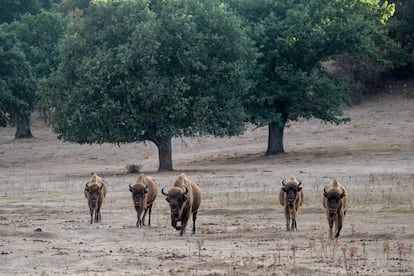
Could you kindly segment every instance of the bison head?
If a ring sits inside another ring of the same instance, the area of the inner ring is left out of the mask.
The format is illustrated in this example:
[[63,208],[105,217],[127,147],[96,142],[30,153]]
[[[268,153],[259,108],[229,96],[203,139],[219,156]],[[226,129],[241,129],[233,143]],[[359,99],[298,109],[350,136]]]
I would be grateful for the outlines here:
[[89,204],[92,208],[95,208],[97,206],[101,193],[103,186],[96,183],[90,183],[90,182],[85,185],[85,195],[87,196]]
[[302,190],[301,183],[302,185],[301,181],[295,182],[290,182],[286,183],[284,179],[282,182],[283,187],[281,189],[286,195],[286,197],[289,205],[290,204],[294,204],[294,203],[298,197],[298,193]]
[[327,205],[327,209],[330,215],[335,215],[342,206],[342,199],[345,195],[345,191],[342,191],[342,192],[338,189],[331,189],[327,192],[325,188],[324,191],[324,196],[326,199]]
[[164,187],[162,190],[162,194],[166,196],[166,200],[169,204],[170,205],[171,217],[175,220],[180,220],[181,218],[182,211],[182,207],[187,200],[188,189],[186,186],[184,193],[181,188],[176,187],[172,187],[166,194],[164,191]]
[[132,197],[135,208],[146,208],[146,196],[148,192],[148,185],[146,185],[142,183],[137,183],[133,186],[129,185],[129,190],[132,194]]

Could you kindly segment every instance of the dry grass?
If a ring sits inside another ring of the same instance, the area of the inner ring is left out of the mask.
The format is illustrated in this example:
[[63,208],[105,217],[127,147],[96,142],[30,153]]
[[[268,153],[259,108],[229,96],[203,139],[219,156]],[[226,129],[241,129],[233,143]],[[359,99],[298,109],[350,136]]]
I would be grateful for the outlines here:
[[[263,156],[267,139],[267,128],[249,129],[243,136],[226,139],[217,139],[210,137],[173,141],[175,171],[170,173],[157,173],[157,148],[151,144],[135,144],[116,146],[106,144],[81,146],[58,141],[50,130],[41,125],[31,131],[37,137],[31,140],[15,141],[13,129],[0,129],[0,275],[129,275],[138,273],[145,275],[357,275],[411,275],[414,270],[414,177],[412,165],[414,161],[413,132],[414,102],[404,97],[393,99],[387,94],[344,111],[352,120],[350,124],[339,126],[321,124],[316,120],[294,123],[286,131],[286,154],[278,156]],[[140,171],[155,178],[161,187],[170,187],[178,175],[184,172],[203,189],[203,201],[198,215],[196,236],[191,235],[191,218],[187,226],[187,233],[182,237],[171,227],[168,203],[160,193],[154,205],[150,227],[135,228],[136,215],[127,186],[136,178],[125,170],[125,164],[140,164]],[[339,240],[328,240],[328,223],[321,203],[323,187],[335,176],[347,189],[350,205]],[[286,232],[283,208],[278,200],[281,179],[294,175],[302,181],[305,193],[305,201],[300,211],[297,232]],[[104,176],[109,185],[108,194],[102,208],[102,224],[89,224],[89,211],[82,191],[92,170]]]

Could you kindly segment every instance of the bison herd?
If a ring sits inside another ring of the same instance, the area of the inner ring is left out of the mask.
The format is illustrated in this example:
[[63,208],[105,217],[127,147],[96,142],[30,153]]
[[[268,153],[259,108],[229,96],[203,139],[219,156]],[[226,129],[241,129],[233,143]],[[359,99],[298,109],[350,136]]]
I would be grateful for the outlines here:
[[[202,194],[200,185],[192,181],[185,174],[181,174],[166,193],[163,187],[161,191],[169,205],[171,214],[171,223],[172,227],[179,231],[182,237],[184,233],[190,216],[192,217],[192,234],[196,233],[196,221],[198,210],[201,204],[202,198]],[[336,178],[332,178],[334,180],[323,189],[323,200],[322,204],[325,209],[329,228],[329,239],[338,238],[343,225],[343,221],[347,211],[348,205],[348,199],[343,185],[337,182]],[[140,173],[134,185],[129,184],[129,190],[132,194],[132,201],[137,214],[137,219],[136,226],[139,228],[145,225],[145,217],[148,212],[148,225],[151,225],[151,213],[153,204],[157,196],[158,190],[158,185],[154,178],[141,174]],[[280,204],[284,207],[287,231],[297,231],[297,221],[299,209],[302,205],[304,201],[304,191],[302,187],[302,182],[292,175],[288,180],[284,179],[281,183],[281,188],[279,194],[279,198]],[[104,179],[93,172],[91,178],[85,185],[84,194],[87,200],[90,213],[90,223],[96,222],[97,223],[101,222],[101,216],[100,211],[102,204],[107,192],[107,184]],[[335,236],[332,230],[335,225]]]

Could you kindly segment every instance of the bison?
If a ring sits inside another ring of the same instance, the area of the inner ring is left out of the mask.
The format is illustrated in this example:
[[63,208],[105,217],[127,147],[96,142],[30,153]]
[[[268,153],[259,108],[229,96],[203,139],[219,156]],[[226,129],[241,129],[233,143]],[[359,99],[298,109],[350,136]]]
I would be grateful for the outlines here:
[[[192,234],[195,234],[196,230],[195,224],[198,210],[200,206],[202,198],[201,190],[198,184],[191,181],[185,174],[181,174],[175,182],[173,186],[169,189],[167,193],[162,188],[162,194],[166,196],[166,199],[170,206],[171,216],[171,224],[175,229],[180,231],[180,237],[184,234],[187,224],[190,215],[192,215],[193,225]],[[177,226],[177,222],[181,222],[181,226]]]
[[132,194],[132,198],[133,202],[137,215],[137,219],[136,226],[140,228],[145,224],[145,218],[148,211],[148,225],[151,226],[151,215],[152,207],[157,195],[158,190],[158,186],[155,180],[151,177],[147,176],[143,174],[140,174],[137,179],[133,186],[129,185],[129,190]]
[[341,184],[337,182],[336,178],[333,178],[333,182],[325,187],[323,193],[323,206],[326,210],[327,219],[329,224],[330,231],[329,234],[329,238],[333,240],[333,227],[335,223],[335,238],[338,238],[343,225],[344,218],[346,214],[348,206],[348,199],[346,195],[345,188]]
[[106,196],[107,190],[107,185],[105,181],[99,176],[95,173],[92,173],[91,179],[86,184],[84,190],[84,197],[88,200],[88,204],[90,211],[90,225],[94,222],[98,223],[101,222],[101,215],[100,211],[103,201]]
[[279,195],[279,200],[281,205],[284,206],[285,212],[286,221],[286,225],[287,231],[297,231],[297,221],[296,223],[298,212],[298,208],[303,204],[304,198],[304,192],[301,186],[301,181],[298,181],[295,176],[291,176],[288,181],[284,180],[282,182],[282,186]]

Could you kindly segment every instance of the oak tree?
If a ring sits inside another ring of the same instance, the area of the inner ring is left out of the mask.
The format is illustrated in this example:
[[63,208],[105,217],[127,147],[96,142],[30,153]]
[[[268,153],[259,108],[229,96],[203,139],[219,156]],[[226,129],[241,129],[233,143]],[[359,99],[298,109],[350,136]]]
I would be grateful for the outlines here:
[[255,57],[252,44],[243,33],[239,19],[231,13],[218,1],[193,0],[173,1],[158,0],[150,1],[98,1],[91,4],[82,17],[73,21],[72,26],[62,44],[61,53],[62,63],[49,86],[54,87],[51,105],[54,111],[52,122],[55,130],[63,140],[81,143],[125,143],[147,141],[153,142],[158,148],[160,171],[172,170],[172,138],[182,136],[212,135],[217,136],[237,135],[243,132],[245,115],[241,99],[249,86],[246,75]]
[[308,119],[312,117],[337,124],[348,121],[343,117],[340,106],[348,97],[347,87],[335,76],[326,71],[322,65],[323,61],[334,59],[342,53],[375,53],[379,51],[374,42],[377,33],[381,31],[379,25],[386,21],[392,14],[393,5],[380,5],[378,0],[363,1],[357,0],[336,1],[326,0],[226,0],[244,19],[245,25],[261,54],[258,60],[255,80],[257,84],[250,92],[245,101],[245,106],[249,115],[249,121],[259,126],[268,125],[269,129],[267,155],[279,154],[284,152],[283,136],[285,127],[289,121],[295,121],[301,118]]

